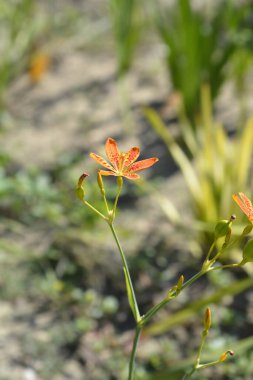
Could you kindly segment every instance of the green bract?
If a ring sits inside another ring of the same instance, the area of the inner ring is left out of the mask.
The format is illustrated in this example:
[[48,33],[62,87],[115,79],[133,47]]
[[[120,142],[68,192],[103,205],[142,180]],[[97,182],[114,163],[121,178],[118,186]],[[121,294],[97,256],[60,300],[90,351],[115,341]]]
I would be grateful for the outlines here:
[[84,197],[84,193],[85,195],[83,187],[77,187],[76,190],[76,196],[82,201]]

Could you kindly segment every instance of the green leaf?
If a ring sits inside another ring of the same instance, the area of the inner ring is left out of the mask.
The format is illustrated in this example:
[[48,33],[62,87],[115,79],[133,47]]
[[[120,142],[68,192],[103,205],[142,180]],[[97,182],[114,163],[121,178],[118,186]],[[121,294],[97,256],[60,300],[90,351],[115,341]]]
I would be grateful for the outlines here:
[[189,160],[184,152],[175,141],[169,130],[165,125],[157,113],[153,109],[149,108],[145,108],[144,113],[153,128],[156,132],[162,139],[166,145],[169,151],[173,158],[180,168],[184,176],[184,178],[190,191],[192,196],[196,201],[202,197],[200,185],[193,166],[190,160]]
[[123,268],[125,276],[126,285],[127,293],[129,304],[134,316],[135,320],[138,321],[138,318],[135,305],[135,301],[131,290],[131,284],[129,282],[126,270],[123,266]]
[[245,187],[247,183],[247,179],[250,167],[253,149],[253,118],[250,118],[247,123],[246,126],[243,131],[241,138],[237,139],[239,140],[237,155],[234,160],[238,162],[237,182],[239,184],[240,184],[241,188]]

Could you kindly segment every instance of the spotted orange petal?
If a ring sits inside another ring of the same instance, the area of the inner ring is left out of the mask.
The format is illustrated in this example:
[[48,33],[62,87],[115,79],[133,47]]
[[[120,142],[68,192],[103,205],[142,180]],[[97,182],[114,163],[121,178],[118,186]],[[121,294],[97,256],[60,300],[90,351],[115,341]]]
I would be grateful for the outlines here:
[[120,153],[118,149],[117,144],[115,140],[111,138],[108,138],[106,142],[105,148],[107,156],[109,160],[116,169],[120,168],[119,167],[119,159]]
[[105,160],[100,156],[94,153],[90,153],[90,157],[92,158],[101,165],[105,167],[110,170],[114,171],[115,169]]
[[110,171],[101,170],[98,172],[102,175],[107,176],[118,176],[118,174],[114,172]]
[[133,147],[125,154],[123,164],[123,170],[130,166],[133,163],[137,160],[140,154],[140,149],[137,147]]
[[245,194],[241,192],[239,192],[239,195],[243,201],[245,205],[248,209],[252,209],[253,211],[253,207],[251,202]]
[[137,174],[133,173],[128,173],[128,172],[122,176],[124,176],[124,177],[128,179],[135,180],[139,179],[141,177]]
[[240,192],[239,195],[235,194],[232,196],[234,200],[245,214],[246,214],[249,220],[253,223],[253,207],[251,202],[244,194]]
[[134,172],[142,170],[147,168],[155,164],[160,159],[153,157],[148,159],[142,160],[132,164],[129,168],[129,171]]

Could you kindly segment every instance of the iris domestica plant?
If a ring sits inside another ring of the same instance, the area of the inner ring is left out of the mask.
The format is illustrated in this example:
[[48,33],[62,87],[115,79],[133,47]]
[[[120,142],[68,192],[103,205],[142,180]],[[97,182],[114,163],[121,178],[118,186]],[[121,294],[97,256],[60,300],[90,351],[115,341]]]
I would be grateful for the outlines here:
[[[232,238],[232,224],[236,218],[233,214],[228,220],[222,220],[217,223],[214,233],[214,240],[208,252],[199,272],[185,282],[184,275],[180,276],[176,284],[167,293],[163,299],[144,314],[140,311],[125,254],[121,245],[114,225],[118,200],[124,183],[122,179],[137,180],[141,177],[136,173],[148,168],[158,162],[158,158],[154,157],[143,160],[137,161],[140,154],[140,149],[136,147],[131,148],[128,152],[124,153],[119,150],[116,142],[113,138],[108,138],[105,145],[105,148],[108,161],[93,152],[89,156],[106,169],[99,170],[97,176],[98,185],[105,204],[105,210],[99,210],[86,200],[84,186],[84,182],[88,174],[84,172],[80,177],[77,184],[76,193],[81,202],[100,217],[108,224],[120,255],[122,262],[126,285],[126,291],[130,306],[136,326],[131,355],[129,361],[129,365],[128,380],[134,380],[134,374],[135,360],[139,339],[142,331],[144,327],[158,311],[179,295],[184,289],[192,284],[199,278],[209,272],[222,269],[242,266],[249,262],[253,262],[253,239],[249,240],[244,247],[242,260],[238,263],[219,265],[219,259],[221,255],[238,241],[243,241],[244,238],[251,233],[253,226],[253,207],[249,199],[242,192],[237,195],[233,195],[233,198],[247,216],[250,222],[244,229],[239,237]],[[185,374],[184,378],[187,379],[191,377],[194,372],[202,368],[213,366],[226,360],[227,356],[233,354],[232,350],[227,350],[214,362],[200,364],[200,355],[211,324],[211,310],[208,308],[205,313],[204,324],[204,328],[201,341],[196,360],[190,371]],[[108,204],[103,180],[103,176],[112,176],[116,177],[118,189],[112,208]]]

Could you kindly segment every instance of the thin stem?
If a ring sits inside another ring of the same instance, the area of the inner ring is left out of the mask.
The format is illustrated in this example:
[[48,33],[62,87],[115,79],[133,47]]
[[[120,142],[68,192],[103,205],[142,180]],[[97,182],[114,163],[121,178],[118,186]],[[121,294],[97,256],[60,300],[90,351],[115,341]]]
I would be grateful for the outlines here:
[[205,270],[202,270],[192,277],[182,285],[181,291],[193,283],[199,278],[205,274],[209,271],[211,270],[209,268]]
[[[194,276],[184,283],[180,291],[180,292],[187,287],[193,283],[202,276],[207,273],[216,270],[242,266],[241,262],[238,264],[230,264],[214,267],[209,267],[208,269],[202,270],[196,274]],[[164,298],[166,299],[163,300],[148,311],[142,318],[143,325],[147,323],[151,318],[173,298],[169,299]]]
[[205,368],[218,364],[222,363],[221,362],[220,360],[218,360],[208,363],[204,364],[200,364],[198,367],[198,369],[202,369]]
[[143,325],[147,323],[154,315],[170,301],[170,299],[166,299],[166,298],[163,300],[158,304],[153,307],[142,317],[142,321]]
[[[113,211],[113,216],[115,217],[116,210],[118,201],[120,194],[123,184],[123,178],[121,177],[118,177],[118,182],[117,180],[118,186],[118,191],[114,202]],[[119,179],[121,178],[121,180]]]
[[142,328],[142,327],[137,325],[136,327],[135,336],[134,338],[132,350],[129,365],[129,371],[128,380],[133,380],[134,378],[134,370],[136,353],[139,340]]
[[108,216],[109,214],[109,209],[106,197],[105,192],[103,192],[103,198],[106,208]]
[[82,202],[87,206],[93,211],[105,220],[107,220],[106,216],[101,213],[94,207],[88,202],[83,200]]
[[[171,299],[166,298],[152,308],[142,317],[142,321],[143,325],[147,323],[157,312],[167,304],[170,300],[174,298],[175,297],[169,298]],[[186,282],[185,282],[180,290],[180,292],[185,288],[193,283],[199,278],[209,271],[211,269],[207,269],[199,272],[191,278]]]
[[240,263],[236,263],[234,264],[230,264],[224,265],[213,267],[209,269],[209,273],[210,271],[214,271],[220,269],[224,269],[228,268],[239,267],[243,265]]
[[207,262],[208,261],[213,250],[215,246],[216,241],[214,241],[211,246],[206,257],[205,261]]
[[190,378],[192,374],[196,371],[196,369],[194,366],[190,372],[185,374],[182,380],[185,380]]
[[199,366],[199,365],[201,353],[203,349],[204,344],[208,333],[207,332],[205,329],[202,334],[201,341],[198,351],[194,367],[196,370]]
[[201,369],[207,368],[215,365],[221,363],[222,362],[219,360],[214,361],[209,363],[203,364],[198,364],[196,367],[196,364],[188,374],[186,373],[183,378],[182,380],[186,380],[190,378],[191,376],[196,370]]
[[114,238],[120,253],[123,265],[128,282],[131,294],[134,304],[134,309],[135,318],[137,322],[141,320],[140,314],[133,286],[127,262],[122,248],[118,238],[116,232],[112,223],[108,223],[112,232]]

